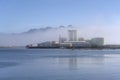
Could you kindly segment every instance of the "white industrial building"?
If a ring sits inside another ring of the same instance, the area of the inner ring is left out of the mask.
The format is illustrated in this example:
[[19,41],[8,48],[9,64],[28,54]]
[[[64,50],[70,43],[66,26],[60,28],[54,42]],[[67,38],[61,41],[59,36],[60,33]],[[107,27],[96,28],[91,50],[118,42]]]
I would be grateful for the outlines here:
[[91,46],[89,42],[83,41],[66,41],[63,43],[64,45],[67,44],[68,45],[69,43],[70,47],[80,48],[81,47],[90,47]]
[[69,41],[77,41],[77,30],[68,30],[69,36]]
[[90,40],[90,44],[93,46],[103,46],[104,44],[104,38],[93,38]]

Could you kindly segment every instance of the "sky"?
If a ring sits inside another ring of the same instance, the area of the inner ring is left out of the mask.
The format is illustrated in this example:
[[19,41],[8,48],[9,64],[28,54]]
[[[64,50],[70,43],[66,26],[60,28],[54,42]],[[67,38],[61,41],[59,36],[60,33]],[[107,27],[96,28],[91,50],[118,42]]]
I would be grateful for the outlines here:
[[32,28],[39,28],[47,26],[51,26],[55,27],[61,25],[65,25],[65,26],[70,24],[79,27],[85,27],[96,26],[96,28],[99,27],[108,27],[108,29],[113,26],[115,27],[120,25],[120,5],[120,0],[0,0],[0,32],[7,33],[16,33],[23,32]]

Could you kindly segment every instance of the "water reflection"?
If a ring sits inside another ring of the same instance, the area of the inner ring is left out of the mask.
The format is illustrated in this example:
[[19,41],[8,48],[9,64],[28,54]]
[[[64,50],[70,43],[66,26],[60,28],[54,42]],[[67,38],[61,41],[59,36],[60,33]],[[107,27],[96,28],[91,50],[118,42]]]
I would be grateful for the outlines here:
[[82,55],[75,55],[73,54],[68,57],[58,57],[58,61],[59,65],[63,64],[65,67],[65,64],[68,68],[68,69],[72,70],[76,70],[80,68],[80,67],[87,66],[91,66],[95,65],[100,66],[98,65],[104,64],[104,57],[105,59],[104,54],[93,54],[88,56]]

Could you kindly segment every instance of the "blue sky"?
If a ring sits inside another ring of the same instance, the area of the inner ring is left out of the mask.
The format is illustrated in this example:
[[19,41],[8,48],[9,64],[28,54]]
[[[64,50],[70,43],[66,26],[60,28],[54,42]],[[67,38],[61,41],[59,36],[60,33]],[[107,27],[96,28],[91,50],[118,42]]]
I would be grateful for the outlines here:
[[0,32],[10,33],[17,32],[23,32],[32,28],[38,28],[48,26],[53,26],[66,25],[64,26],[71,24],[75,26],[84,27],[88,26],[87,27],[94,25],[108,26],[111,25],[116,26],[114,25],[119,25],[120,17],[120,0],[0,0]]

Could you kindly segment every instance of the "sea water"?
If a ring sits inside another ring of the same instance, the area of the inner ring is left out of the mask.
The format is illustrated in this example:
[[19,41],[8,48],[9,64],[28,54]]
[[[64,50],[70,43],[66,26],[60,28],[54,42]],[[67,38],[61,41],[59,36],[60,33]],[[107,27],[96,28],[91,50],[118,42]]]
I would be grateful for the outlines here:
[[73,50],[69,49],[33,49],[17,48],[13,49],[9,48],[1,48],[0,51],[0,80],[120,80],[120,50],[81,50],[77,49]]

